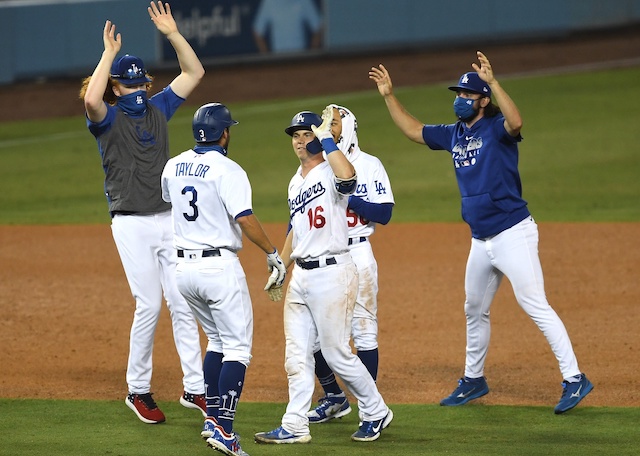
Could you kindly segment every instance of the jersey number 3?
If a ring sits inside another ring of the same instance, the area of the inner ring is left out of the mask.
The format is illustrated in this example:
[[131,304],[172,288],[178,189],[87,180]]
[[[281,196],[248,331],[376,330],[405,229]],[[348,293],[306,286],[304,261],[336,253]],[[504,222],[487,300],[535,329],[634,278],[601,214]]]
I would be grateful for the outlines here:
[[184,196],[187,192],[191,194],[191,199],[188,204],[192,207],[193,211],[191,215],[185,212],[183,215],[186,220],[191,222],[196,220],[199,214],[198,207],[196,206],[197,198],[197,193],[196,189],[192,186],[185,186],[181,192]]

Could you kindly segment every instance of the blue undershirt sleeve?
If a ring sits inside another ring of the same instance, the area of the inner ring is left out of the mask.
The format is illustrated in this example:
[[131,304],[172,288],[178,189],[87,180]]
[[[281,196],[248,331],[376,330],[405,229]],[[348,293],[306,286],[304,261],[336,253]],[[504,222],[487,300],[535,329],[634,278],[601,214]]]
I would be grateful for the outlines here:
[[385,225],[390,221],[394,204],[392,203],[385,203],[379,204],[368,202],[357,196],[350,196],[348,206],[350,208],[359,215],[368,220]]

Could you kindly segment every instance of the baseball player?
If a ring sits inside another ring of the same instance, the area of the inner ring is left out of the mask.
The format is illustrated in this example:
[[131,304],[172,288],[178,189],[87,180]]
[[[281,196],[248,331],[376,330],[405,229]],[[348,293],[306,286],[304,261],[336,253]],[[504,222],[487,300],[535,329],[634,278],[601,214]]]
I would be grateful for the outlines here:
[[[362,151],[359,147],[357,133],[357,120],[353,113],[345,107],[334,104],[331,130],[334,140],[355,168],[359,180],[355,193],[349,197],[347,212],[349,250],[358,271],[359,284],[351,331],[357,354],[375,381],[378,373],[378,345],[377,302],[378,280],[377,263],[368,239],[374,233],[377,223],[386,224],[391,218],[394,200],[389,179],[384,167],[379,159]],[[316,375],[324,391],[324,397],[320,399],[318,406],[307,413],[310,423],[320,423],[344,416],[352,411],[349,402],[316,344],[314,356]]]
[[[291,279],[286,294],[284,309],[284,326],[286,342],[285,364],[289,385],[289,402],[280,426],[271,431],[255,433],[255,442],[276,444],[309,442],[311,438],[307,413],[311,404],[314,387],[314,366],[313,347],[318,339],[328,365],[341,377],[358,400],[364,421],[351,437],[355,441],[375,441],[394,417],[380,394],[373,379],[358,357],[352,353],[349,343],[352,317],[358,288],[357,271],[348,249],[347,209],[348,197],[356,191],[357,179],[354,167],[339,150],[331,134],[333,106],[326,106],[322,118],[308,110],[296,114],[285,131],[292,137],[292,146],[301,164],[289,183],[288,196],[290,215],[290,229],[285,242],[282,258],[287,267],[294,263]],[[326,161],[323,156],[322,149],[326,154]]]
[[[464,374],[453,393],[439,403],[444,406],[458,406],[487,394],[489,389],[483,372],[490,338],[490,306],[503,277],[508,277],[518,303],[542,331],[559,363],[559,367],[564,380],[562,396],[554,411],[559,414],[575,407],[594,387],[580,369],[564,324],[547,302],[542,271],[538,253],[538,228],[522,197],[521,182],[518,170],[518,144],[521,140],[522,119],[516,105],[495,78],[489,61],[483,53],[477,51],[478,63],[471,64],[475,71],[463,74],[456,85],[449,87],[456,95],[453,106],[458,122],[448,125],[424,125],[406,111],[393,93],[390,75],[383,65],[371,68],[369,76],[376,84],[396,125],[411,140],[435,150],[446,150],[451,153],[462,201],[462,216],[471,228],[472,241],[465,276],[467,336],[466,358]],[[492,102],[492,94],[497,104]]]
[[242,168],[227,157],[231,126],[236,125],[227,107],[219,103],[207,103],[195,112],[192,124],[196,146],[169,160],[164,169],[161,183],[163,200],[172,203],[174,240],[178,258],[176,271],[178,288],[189,304],[208,339],[207,351],[204,361],[204,376],[206,387],[207,416],[201,435],[211,447],[229,455],[244,455],[233,429],[234,418],[243,387],[246,369],[250,363],[253,331],[253,319],[252,306],[245,275],[237,254],[242,247],[243,234],[266,253],[268,266],[275,274],[267,285],[281,287],[287,270],[252,210],[252,194],[248,177]]
[[168,121],[199,83],[205,72],[194,51],[178,30],[168,4],[159,1],[150,5],[148,12],[157,29],[166,36],[176,51],[181,73],[161,92],[147,99],[152,79],[145,70],[142,60],[132,54],[115,59],[121,47],[121,35],[110,21],[106,21],[103,32],[104,52],[92,75],[84,80],[80,95],[85,105],[88,129],[96,137],[105,175],[104,186],[112,222],[112,233],[135,303],[135,311],[130,334],[130,348],[126,378],[129,390],[124,403],[145,423],[160,423],[166,420],[150,393],[154,336],[161,309],[163,293],[170,311],[174,338],[183,371],[184,392],[180,398],[181,405],[206,412],[202,359],[197,323],[188,305],[177,289],[175,273],[176,252],[172,245],[170,205],[162,200],[160,192],[160,177],[165,164],[169,158]]

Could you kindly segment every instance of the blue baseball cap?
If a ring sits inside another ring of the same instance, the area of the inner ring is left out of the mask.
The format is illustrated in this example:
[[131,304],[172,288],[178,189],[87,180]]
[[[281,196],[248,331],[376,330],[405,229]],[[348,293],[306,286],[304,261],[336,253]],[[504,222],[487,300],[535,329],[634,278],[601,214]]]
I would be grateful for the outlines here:
[[487,83],[480,78],[477,72],[467,72],[461,76],[459,80],[458,85],[448,87],[449,90],[456,91],[463,91],[480,94],[487,97],[491,97],[491,90]]
[[110,73],[110,77],[116,80],[125,86],[136,85],[152,81],[148,76],[142,60],[138,57],[126,54],[113,62]]

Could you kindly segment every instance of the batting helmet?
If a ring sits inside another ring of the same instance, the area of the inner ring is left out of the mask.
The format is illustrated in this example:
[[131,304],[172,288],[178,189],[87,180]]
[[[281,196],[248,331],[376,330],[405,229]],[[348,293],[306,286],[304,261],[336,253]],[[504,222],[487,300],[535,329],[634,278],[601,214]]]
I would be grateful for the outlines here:
[[298,130],[311,130],[311,125],[318,127],[322,124],[322,118],[317,114],[310,111],[303,111],[298,113],[292,118],[290,126],[285,129],[285,131],[289,136],[293,136],[293,133]]
[[222,135],[224,130],[229,127],[239,123],[232,119],[230,112],[226,106],[220,103],[209,103],[202,106],[195,112],[192,123],[194,139],[198,142],[214,142],[219,140]]
[[127,54],[113,62],[109,76],[124,85],[137,85],[152,81],[145,70],[143,61],[138,57]]
[[453,91],[465,91],[480,94],[486,97],[491,97],[491,90],[487,83],[480,78],[477,72],[469,72],[462,75],[459,80],[458,85],[447,87]]

